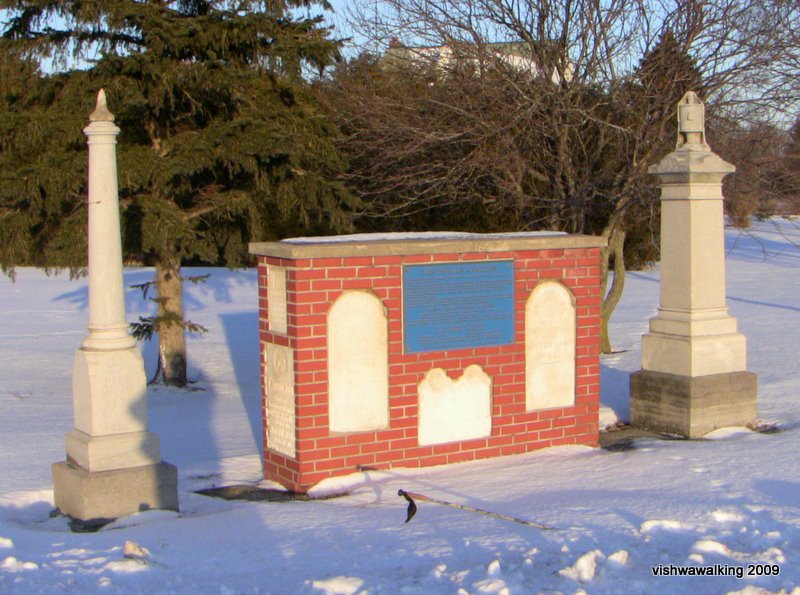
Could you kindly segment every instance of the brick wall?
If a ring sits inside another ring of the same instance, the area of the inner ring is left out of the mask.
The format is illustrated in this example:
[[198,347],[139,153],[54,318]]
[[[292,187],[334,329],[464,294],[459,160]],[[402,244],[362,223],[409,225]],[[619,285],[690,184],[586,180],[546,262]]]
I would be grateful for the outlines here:
[[[434,465],[526,452],[551,446],[574,444],[597,446],[599,397],[600,251],[599,247],[526,250],[288,259],[259,255],[259,326],[262,357],[267,342],[288,346],[295,350],[296,460],[264,447],[264,476],[301,492],[323,479],[367,468],[412,467]],[[402,270],[408,264],[463,262],[484,260],[513,260],[515,269],[515,341],[511,345],[412,354],[404,353],[402,321]],[[389,428],[373,431],[332,436],[328,427],[327,372],[327,313],[343,290],[369,289],[383,302],[389,320]],[[573,293],[576,306],[576,390],[574,406],[538,411],[525,411],[525,304],[533,289],[544,280],[558,280]],[[418,385],[430,368],[441,367],[454,380],[470,365],[477,364],[492,378],[492,432],[487,438],[427,446],[417,445]],[[286,268],[288,335],[271,334],[267,318],[267,264]],[[264,414],[264,445],[269,421]]]

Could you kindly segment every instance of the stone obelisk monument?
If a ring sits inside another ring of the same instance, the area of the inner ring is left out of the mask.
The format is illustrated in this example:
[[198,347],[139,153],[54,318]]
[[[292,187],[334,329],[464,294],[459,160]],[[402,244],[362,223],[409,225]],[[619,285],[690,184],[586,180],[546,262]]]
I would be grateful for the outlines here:
[[746,337],[737,332],[737,320],[728,314],[726,299],[722,179],[736,168],[712,152],[705,139],[704,105],[695,93],[689,92],[680,101],[678,107],[679,135],[676,149],[648,171],[661,178],[661,263],[660,304],[657,315],[650,320],[650,332],[642,337],[642,370],[631,375],[631,419],[633,426],[690,437],[699,437],[719,427],[755,424],[757,386],[756,375],[746,370]]
[[84,523],[100,524],[122,516],[148,509],[178,509],[176,467],[161,461],[158,436],[147,430],[146,378],[141,355],[134,338],[128,333],[125,311],[116,160],[116,138],[120,131],[107,107],[105,95],[101,89],[89,125],[83,130],[88,139],[89,155],[88,212],[88,261],[89,307],[88,334],[75,354],[73,370],[73,394],[74,430],[66,435],[66,461],[52,464],[55,504],[61,513]]

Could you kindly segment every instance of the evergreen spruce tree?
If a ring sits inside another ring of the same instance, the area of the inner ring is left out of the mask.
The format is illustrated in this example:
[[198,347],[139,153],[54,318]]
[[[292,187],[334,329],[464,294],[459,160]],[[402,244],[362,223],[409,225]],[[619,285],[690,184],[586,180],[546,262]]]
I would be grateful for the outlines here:
[[673,116],[679,101],[687,91],[694,91],[704,100],[705,90],[701,74],[694,61],[677,39],[670,29],[664,29],[657,44],[644,56],[634,75],[636,113],[644,117],[642,134],[648,135],[652,142],[663,143],[663,149],[673,143],[677,129]]
[[[658,259],[659,199],[659,186],[648,172],[648,167],[656,163],[674,148],[677,134],[676,109],[679,101],[687,91],[692,90],[703,96],[704,92],[702,77],[693,60],[668,27],[663,31],[654,47],[644,55],[639,65],[626,82],[610,94],[608,122],[616,125],[623,134],[614,134],[594,173],[594,183],[598,191],[590,215],[596,233],[608,238],[608,245],[602,252],[602,292],[604,296],[601,318],[601,351],[606,354],[612,350],[608,327],[612,315],[623,294],[627,268],[638,268]],[[610,269],[614,272],[610,289],[606,290]]]
[[[0,107],[0,261],[5,269],[20,264],[81,267],[85,264],[86,198],[86,147],[82,132],[99,88],[104,88],[121,133],[118,146],[120,193],[125,254],[155,266],[158,310],[154,326],[159,335],[159,367],[164,384],[185,385],[186,369],[181,264],[187,261],[238,266],[247,260],[247,241],[303,233],[328,233],[348,228],[354,200],[336,177],[345,166],[334,145],[336,131],[319,112],[308,87],[307,74],[321,71],[336,59],[339,47],[318,17],[298,17],[313,8],[312,0],[96,0],[89,2],[42,0],[0,0],[0,8],[9,11],[1,39],[2,94]],[[33,66],[52,58],[56,65],[77,64],[57,75],[34,75]]]

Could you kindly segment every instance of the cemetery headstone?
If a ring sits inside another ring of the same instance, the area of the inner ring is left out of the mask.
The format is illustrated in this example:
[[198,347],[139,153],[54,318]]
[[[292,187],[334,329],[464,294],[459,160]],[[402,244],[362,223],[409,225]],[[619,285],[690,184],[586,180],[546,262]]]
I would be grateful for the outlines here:
[[746,337],[737,331],[737,320],[729,315],[726,300],[722,178],[736,169],[712,152],[705,139],[704,106],[696,94],[690,91],[680,101],[678,107],[679,135],[676,149],[649,170],[662,180],[660,307],[642,341],[642,369],[630,376],[632,424],[642,428],[695,438],[721,427],[753,425],[756,417],[757,376],[746,370]]
[[125,313],[116,159],[116,138],[120,131],[106,105],[105,93],[101,90],[89,124],[84,130],[89,143],[88,236],[89,317],[88,334],[74,358],[72,391],[75,427],[66,437],[66,460],[52,465],[55,505],[61,513],[84,523],[101,524],[122,516],[148,509],[178,510],[177,469],[161,460],[158,436],[147,430],[146,379],[141,354],[134,338],[129,334]]

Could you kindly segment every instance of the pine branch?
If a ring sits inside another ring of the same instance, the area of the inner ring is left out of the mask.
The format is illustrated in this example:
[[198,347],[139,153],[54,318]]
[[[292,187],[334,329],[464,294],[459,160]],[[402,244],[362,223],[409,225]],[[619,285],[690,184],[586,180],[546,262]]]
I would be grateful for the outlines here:
[[152,339],[154,333],[158,333],[167,328],[176,325],[187,332],[199,335],[205,334],[209,330],[205,327],[189,320],[180,319],[173,315],[141,317],[139,317],[139,321],[130,323],[130,331],[133,337],[142,341],[148,341]]

